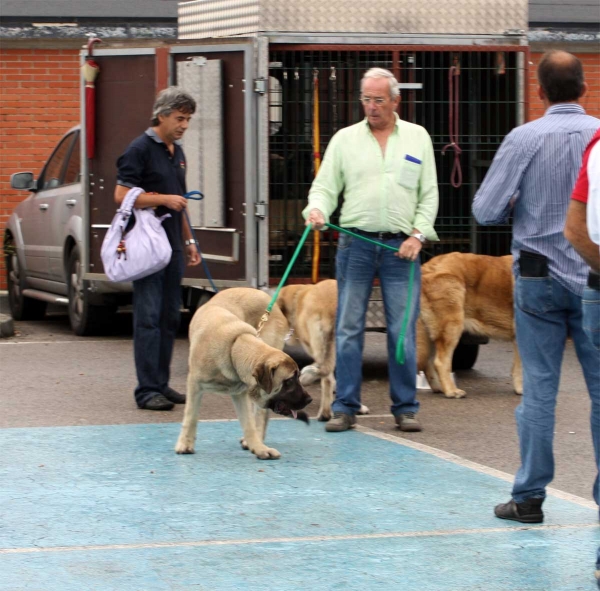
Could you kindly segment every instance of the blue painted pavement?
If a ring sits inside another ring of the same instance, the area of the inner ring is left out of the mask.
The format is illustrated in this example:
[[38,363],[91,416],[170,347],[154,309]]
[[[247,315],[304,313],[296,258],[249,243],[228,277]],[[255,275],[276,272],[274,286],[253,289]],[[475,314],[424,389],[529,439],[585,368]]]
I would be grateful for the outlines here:
[[273,591],[401,589],[405,591],[531,591],[597,590],[593,577],[594,552],[600,541],[597,510],[551,496],[545,503],[546,522],[541,526],[526,526],[493,518],[493,505],[509,499],[510,483],[416,450],[358,432],[326,434],[321,424],[306,425],[289,420],[270,422],[268,443],[284,454],[280,461],[260,462],[239,447],[240,428],[236,422],[200,423],[195,456],[177,456],[173,450],[180,424],[1,429],[0,490],[0,590],[82,591],[225,590]]

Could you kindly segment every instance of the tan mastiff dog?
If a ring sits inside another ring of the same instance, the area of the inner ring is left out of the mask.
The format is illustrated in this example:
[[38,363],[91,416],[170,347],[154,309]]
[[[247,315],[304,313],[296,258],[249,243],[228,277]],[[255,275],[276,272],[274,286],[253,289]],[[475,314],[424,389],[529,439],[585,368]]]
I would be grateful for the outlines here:
[[512,373],[514,391],[522,395],[522,376],[521,363],[515,338],[513,292],[512,255],[500,257],[455,252],[434,257],[422,267],[422,280],[420,306],[420,315],[417,325],[417,350],[419,371],[424,371],[431,388],[451,398],[462,398],[467,394],[455,385],[451,376],[453,354],[464,331],[494,339],[513,341],[514,355]]
[[[315,284],[290,285],[281,289],[277,302],[293,330],[292,340],[298,340],[304,349],[314,360],[315,364],[303,368],[300,379],[302,385],[307,386],[320,379],[321,385],[321,401],[317,420],[328,421],[331,417],[331,405],[334,399],[335,379],[334,374],[336,361],[335,354],[335,329],[337,302],[337,281],[329,279]],[[362,404],[359,414],[369,414],[369,409]]]
[[175,449],[178,454],[194,453],[199,408],[204,392],[210,392],[231,395],[243,432],[242,447],[248,449],[260,459],[278,459],[282,454],[264,444],[269,409],[282,416],[290,416],[308,422],[307,414],[301,412],[312,400],[299,382],[300,373],[297,364],[283,351],[284,339],[288,331],[288,323],[278,307],[274,307],[258,339],[256,328],[271,299],[266,293],[250,288],[232,288],[220,292],[196,311],[189,328],[190,347],[187,386],[187,398],[181,432]]

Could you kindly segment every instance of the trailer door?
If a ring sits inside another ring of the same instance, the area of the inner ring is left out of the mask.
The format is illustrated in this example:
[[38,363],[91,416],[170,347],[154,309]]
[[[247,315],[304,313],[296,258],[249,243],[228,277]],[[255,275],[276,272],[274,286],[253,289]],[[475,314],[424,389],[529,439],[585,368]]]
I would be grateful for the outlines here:
[[[115,211],[113,196],[116,180],[116,160],[132,140],[150,126],[152,105],[157,92],[171,84],[181,85],[197,99],[198,106],[193,125],[186,134],[184,148],[188,165],[187,189],[203,191],[204,201],[190,203],[192,224],[205,260],[217,287],[242,286],[257,286],[257,270],[258,218],[254,215],[257,196],[256,149],[256,95],[252,91],[254,66],[253,43],[242,40],[233,44],[216,45],[183,45],[155,48],[96,49],[93,57],[101,71],[96,81],[96,148],[93,160],[86,158],[87,224],[90,229],[86,279],[105,279],[99,250]],[[203,266],[186,268],[184,285],[209,286]]]

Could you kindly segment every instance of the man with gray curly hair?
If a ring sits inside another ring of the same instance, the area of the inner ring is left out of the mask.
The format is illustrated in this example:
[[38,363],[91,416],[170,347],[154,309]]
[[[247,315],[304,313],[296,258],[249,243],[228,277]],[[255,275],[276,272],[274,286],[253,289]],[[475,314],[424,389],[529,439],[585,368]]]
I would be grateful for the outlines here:
[[[338,300],[336,330],[336,368],[337,394],[333,406],[334,416],[325,427],[328,432],[338,432],[353,428],[361,403],[362,358],[367,307],[375,278],[380,280],[388,330],[388,359],[391,407],[397,427],[403,431],[421,431],[421,425],[417,418],[415,328],[419,305],[420,283],[420,251],[425,240],[438,240],[433,225],[438,211],[438,191],[434,153],[430,136],[423,127],[400,120],[396,112],[400,101],[398,84],[392,73],[382,68],[372,68],[362,77],[360,98],[366,119],[337,132],[330,141],[322,164],[309,192],[308,205],[303,212],[307,224],[321,230],[337,207],[339,195],[344,193],[339,225],[358,234],[393,247],[396,252],[345,234],[339,236],[336,259],[336,275],[338,286]],[[411,265],[414,265],[414,284],[404,342],[405,363],[401,366],[394,359],[409,293]]]
[[175,337],[179,323],[181,302],[181,281],[184,270],[184,253],[188,265],[195,266],[201,262],[193,237],[182,212],[186,205],[186,161],[180,142],[196,109],[195,99],[178,87],[169,87],[158,94],[152,110],[151,126],[131,143],[117,161],[117,184],[114,195],[116,203],[120,205],[131,187],[140,187],[145,191],[136,198],[135,208],[155,207],[157,216],[170,214],[163,224],[173,252],[170,263],[163,270],[133,282],[134,334],[134,354],[138,383],[134,395],[138,408],[150,410],[171,410],[175,404],[185,404],[185,396],[169,387],[170,365]]

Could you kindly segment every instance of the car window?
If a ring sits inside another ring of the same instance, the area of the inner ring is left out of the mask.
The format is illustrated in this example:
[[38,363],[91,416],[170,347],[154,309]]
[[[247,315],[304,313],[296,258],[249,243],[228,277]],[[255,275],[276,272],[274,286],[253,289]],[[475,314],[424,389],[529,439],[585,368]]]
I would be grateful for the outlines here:
[[58,187],[62,184],[62,175],[64,168],[65,160],[68,156],[70,147],[73,140],[73,134],[68,134],[61,142],[49,160],[42,175],[41,183],[39,183],[41,189],[52,189]]
[[80,182],[80,136],[77,134],[77,139],[73,147],[65,173],[63,184],[68,184]]

